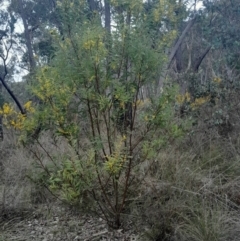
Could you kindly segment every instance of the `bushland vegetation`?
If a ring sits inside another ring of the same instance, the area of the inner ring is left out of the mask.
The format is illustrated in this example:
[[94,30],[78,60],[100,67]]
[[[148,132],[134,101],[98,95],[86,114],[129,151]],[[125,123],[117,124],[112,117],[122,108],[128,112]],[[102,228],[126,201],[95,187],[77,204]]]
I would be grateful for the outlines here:
[[[134,224],[141,240],[238,240],[240,220],[239,215],[240,195],[238,191],[240,170],[239,150],[239,88],[238,84],[239,68],[237,28],[240,16],[235,9],[240,7],[238,1],[205,1],[202,9],[196,10],[196,1],[192,5],[187,1],[106,1],[102,3],[94,1],[67,1],[46,2],[10,1],[3,21],[6,31],[0,32],[2,69],[1,82],[1,174],[1,197],[2,215],[10,210],[24,208],[32,204],[53,202],[58,200],[80,211],[100,215],[111,228],[126,228],[129,221]],[[28,72],[21,83],[11,83],[11,63],[16,63],[14,58],[8,63],[9,55],[17,43],[14,38],[25,39],[25,51],[19,64],[28,66]],[[24,36],[15,36],[14,23],[20,17],[24,26]],[[219,25],[225,26],[227,21],[233,23],[223,31]]]

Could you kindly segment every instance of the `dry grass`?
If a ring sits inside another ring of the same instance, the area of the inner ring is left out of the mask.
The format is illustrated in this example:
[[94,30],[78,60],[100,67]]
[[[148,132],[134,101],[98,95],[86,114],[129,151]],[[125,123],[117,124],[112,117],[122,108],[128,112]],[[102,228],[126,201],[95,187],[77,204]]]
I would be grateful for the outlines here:
[[[240,220],[239,215],[240,195],[239,191],[240,183],[240,158],[238,145],[239,141],[234,132],[232,138],[221,137],[216,129],[206,132],[201,122],[192,135],[187,136],[182,142],[162,149],[155,160],[147,160],[137,168],[134,174],[136,178],[131,189],[130,197],[128,203],[130,207],[125,209],[125,223],[131,220],[142,235],[142,240],[189,241],[210,241],[239,240],[240,232]],[[0,198],[3,208],[12,208],[19,209],[31,206],[33,202],[32,196],[42,192],[44,197],[40,197],[45,203],[49,196],[30,182],[25,175],[31,175],[37,179],[41,169],[36,168],[36,155],[40,157],[38,166],[61,163],[61,157],[70,157],[76,155],[71,147],[63,140],[53,141],[49,133],[42,134],[38,144],[31,147],[32,152],[17,145],[15,134],[8,132],[1,146],[1,177]]]
[[14,133],[7,130],[5,133],[5,137],[4,142],[0,143],[1,155],[1,190],[0,194],[2,209],[20,209],[28,207],[30,202],[31,185],[27,179],[26,180],[26,175],[31,165],[31,159],[23,147],[19,147],[17,144],[17,139]]
[[[131,212],[136,223],[144,223],[146,231],[144,237],[150,240],[194,240],[198,241],[227,240],[239,240],[240,225],[239,210],[239,191],[240,161],[238,156],[231,154],[228,149],[229,141],[225,140],[210,141],[204,145],[204,148],[196,152],[195,147],[176,146],[169,147],[160,153],[157,159],[153,162],[152,166],[143,183],[139,187],[138,192],[142,194],[133,202]],[[201,142],[197,143],[201,146]]]

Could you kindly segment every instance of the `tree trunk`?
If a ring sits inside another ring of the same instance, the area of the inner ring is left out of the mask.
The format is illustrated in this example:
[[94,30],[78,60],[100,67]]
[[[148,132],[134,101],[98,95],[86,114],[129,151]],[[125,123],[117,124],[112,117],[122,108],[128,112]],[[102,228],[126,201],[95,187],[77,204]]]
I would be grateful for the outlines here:
[[23,22],[25,38],[27,48],[28,52],[28,55],[30,67],[30,72],[33,72],[36,66],[36,63],[34,57],[32,43],[27,21],[26,14],[24,10],[24,2],[23,0],[19,0],[19,4],[20,14]]
[[173,48],[170,54],[169,58],[169,62],[167,68],[168,70],[176,54],[184,39],[186,35],[189,31],[195,22],[196,18],[195,16],[192,20],[190,20],[184,30],[176,43]]
[[110,5],[109,0],[104,0],[105,8],[105,28],[110,34],[111,30],[111,18]]
[[189,21],[182,33],[178,39],[175,45],[174,45],[168,58],[168,62],[167,66],[163,69],[163,72],[159,78],[158,83],[157,93],[155,94],[159,95],[159,92],[160,94],[163,87],[163,84],[166,77],[169,69],[175,56],[176,56],[177,52],[179,49],[185,37],[190,30],[191,28],[194,24],[196,20],[196,15],[194,18]]
[[97,5],[95,1],[96,0],[88,0],[88,3],[90,11],[93,12],[97,10]]

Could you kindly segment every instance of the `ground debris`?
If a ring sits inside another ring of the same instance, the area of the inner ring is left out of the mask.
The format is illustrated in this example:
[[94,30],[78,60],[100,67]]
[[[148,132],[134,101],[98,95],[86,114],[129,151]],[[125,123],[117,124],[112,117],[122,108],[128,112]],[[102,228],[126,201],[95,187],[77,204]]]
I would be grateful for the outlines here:
[[28,241],[32,240],[37,241],[105,241],[127,241],[140,240],[135,238],[136,236],[130,230],[126,231],[122,229],[115,230],[109,229],[106,222],[101,218],[85,214],[75,213],[67,208],[65,207],[57,206],[50,210],[46,207],[41,206],[30,212],[25,212],[24,216],[19,212],[11,212],[7,219],[1,219],[0,228],[0,240],[4,240],[8,241],[12,240],[21,241]]

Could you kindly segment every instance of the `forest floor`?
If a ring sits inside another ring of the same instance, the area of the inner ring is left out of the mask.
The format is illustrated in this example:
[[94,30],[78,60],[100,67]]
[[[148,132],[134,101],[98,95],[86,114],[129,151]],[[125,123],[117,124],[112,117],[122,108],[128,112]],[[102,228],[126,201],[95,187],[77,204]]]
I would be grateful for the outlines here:
[[12,211],[9,210],[0,216],[0,241],[10,241],[14,240],[19,241],[28,241],[32,240],[37,241],[76,241],[74,240],[93,241],[101,240],[108,241],[127,241],[142,240],[134,233],[131,223],[128,229],[121,229],[114,230],[109,228],[105,221],[101,218],[79,213],[59,204],[51,204],[51,208],[49,205],[39,205],[30,210]]

